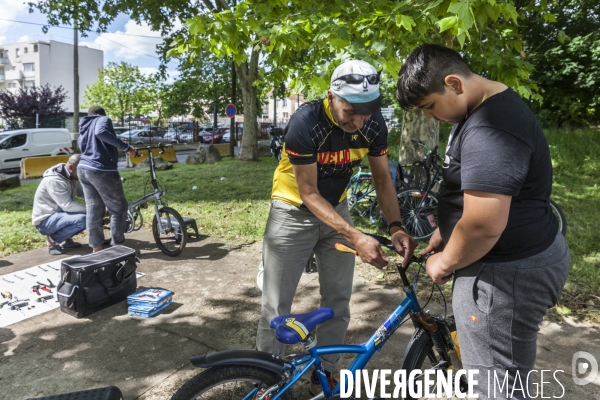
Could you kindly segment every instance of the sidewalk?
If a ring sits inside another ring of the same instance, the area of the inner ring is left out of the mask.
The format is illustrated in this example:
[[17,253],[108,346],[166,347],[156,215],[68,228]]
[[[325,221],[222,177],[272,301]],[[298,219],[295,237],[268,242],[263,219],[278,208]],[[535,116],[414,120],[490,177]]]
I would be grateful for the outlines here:
[[[215,351],[240,348],[251,349],[254,345],[261,293],[254,283],[262,249],[260,243],[236,247],[204,237],[200,239],[191,238],[182,256],[172,258],[164,255],[156,248],[150,230],[145,229],[126,235],[126,246],[141,250],[141,261],[137,270],[147,275],[138,280],[138,287],[162,287],[174,291],[173,305],[152,319],[135,319],[128,316],[125,303],[118,304],[81,319],[76,319],[57,309],[0,330],[0,398],[17,400],[113,385],[121,389],[126,400],[168,399],[185,381],[198,372],[188,363],[191,356]],[[563,399],[600,399],[600,377],[587,386],[576,386],[571,378],[571,362],[575,351],[585,351],[600,359],[600,329],[596,326],[578,324],[570,320],[560,323],[544,321],[538,342],[538,369],[566,371],[556,375],[565,392]],[[358,266],[355,273],[351,323],[347,342],[364,342],[404,297],[399,287],[373,283],[370,267]],[[370,368],[398,369],[413,326],[409,321],[396,333],[370,364]],[[0,258],[0,274],[6,274],[60,258],[48,255],[45,248]],[[318,279],[316,274],[302,276],[293,312],[304,312],[318,307]],[[544,396],[560,397],[563,391],[549,372],[544,377]],[[88,247],[67,253],[64,257],[90,252]],[[298,399],[307,398],[307,384],[297,392]],[[427,306],[437,312],[440,305]]]

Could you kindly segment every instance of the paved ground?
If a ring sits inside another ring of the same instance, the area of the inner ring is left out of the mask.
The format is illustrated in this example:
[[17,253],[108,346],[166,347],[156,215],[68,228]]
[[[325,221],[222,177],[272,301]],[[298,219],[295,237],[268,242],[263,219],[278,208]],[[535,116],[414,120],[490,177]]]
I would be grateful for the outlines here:
[[[155,247],[150,230],[142,230],[127,236],[126,246],[141,250],[141,261],[137,270],[147,274],[138,281],[140,287],[162,287],[175,291],[174,304],[159,315],[150,319],[136,319],[128,317],[125,303],[118,304],[81,319],[76,319],[57,309],[0,330],[0,399],[22,399],[113,385],[120,387],[126,400],[168,399],[175,390],[197,372],[189,363],[190,356],[227,349],[253,348],[261,294],[254,281],[260,257],[260,243],[235,247],[206,237],[191,240],[183,254],[175,259],[165,256]],[[555,375],[565,391],[548,372],[544,376],[544,397],[570,399],[600,399],[600,377],[587,386],[576,386],[571,377],[573,353],[584,350],[600,359],[600,328],[567,320],[553,322],[545,321],[539,335],[537,369],[562,370]],[[352,305],[352,319],[347,342],[364,342],[404,296],[396,285],[375,283],[375,273],[370,267],[360,266],[356,269]],[[407,323],[394,336],[370,364],[371,368],[398,369],[411,329]],[[0,259],[0,274],[9,273],[58,258],[48,255],[44,248]],[[316,273],[303,276],[297,295],[296,312],[308,311],[317,307],[318,287]],[[299,398],[306,398],[306,385],[297,392]],[[85,247],[78,252],[82,254],[90,250]],[[439,310],[439,305],[433,304],[430,308]]]

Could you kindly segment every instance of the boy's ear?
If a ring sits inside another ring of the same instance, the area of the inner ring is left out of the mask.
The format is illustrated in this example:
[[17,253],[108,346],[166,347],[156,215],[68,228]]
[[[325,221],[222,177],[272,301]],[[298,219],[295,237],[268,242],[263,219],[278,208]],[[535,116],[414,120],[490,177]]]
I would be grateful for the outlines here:
[[446,87],[447,90],[451,90],[455,92],[457,93],[455,94],[463,94],[464,90],[464,83],[461,77],[460,76],[451,74],[452,75],[447,75],[444,80]]

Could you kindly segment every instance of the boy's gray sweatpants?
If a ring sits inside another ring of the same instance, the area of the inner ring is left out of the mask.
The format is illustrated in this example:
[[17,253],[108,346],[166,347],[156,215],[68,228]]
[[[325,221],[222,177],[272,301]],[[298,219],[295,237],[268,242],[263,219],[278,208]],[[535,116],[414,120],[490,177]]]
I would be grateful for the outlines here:
[[[539,325],[548,308],[554,306],[565,283],[570,267],[570,253],[564,238],[559,231],[552,246],[537,255],[521,260],[499,263],[488,263],[478,262],[456,271],[453,292],[453,308],[464,369],[479,370],[478,385],[475,393],[479,394],[479,399],[508,399],[506,383],[502,391],[497,384],[494,392],[494,373],[501,385],[508,370],[508,393],[510,396],[517,374],[521,381],[524,391],[515,390],[512,399],[528,399],[537,395],[532,386],[534,379],[539,383],[540,374],[532,376],[529,381],[529,390],[527,394],[527,375],[534,367],[536,356],[536,344]],[[520,383],[516,381],[516,388],[521,387]],[[492,381],[488,382],[488,370]]]
[[[351,296],[355,258],[352,254],[339,252],[333,248],[336,242],[348,243],[341,235],[319,220],[316,216],[306,209],[299,208],[281,201],[274,200],[271,206],[263,243],[263,254],[264,274],[261,312],[257,335],[257,349],[271,353],[281,357],[285,355],[285,345],[277,340],[269,324],[274,317],[292,313],[304,313],[314,310],[304,309],[292,309],[292,302],[300,279],[311,254],[315,253],[320,286],[320,307],[328,307],[334,310],[335,317],[319,325],[317,329],[317,346],[343,344],[350,319],[349,301]],[[328,372],[338,370],[342,360],[338,353],[322,357],[323,366]],[[353,223],[345,201],[334,208],[348,222]]]

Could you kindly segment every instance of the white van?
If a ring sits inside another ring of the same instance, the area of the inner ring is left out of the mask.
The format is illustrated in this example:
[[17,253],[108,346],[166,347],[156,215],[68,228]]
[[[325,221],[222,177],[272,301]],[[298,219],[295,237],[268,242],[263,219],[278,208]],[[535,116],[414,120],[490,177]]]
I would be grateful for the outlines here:
[[22,158],[41,156],[51,156],[72,154],[74,151],[70,133],[67,129],[45,128],[39,128],[37,129],[25,129],[12,131],[8,131],[0,133],[0,170],[18,170],[20,167],[20,162]]

